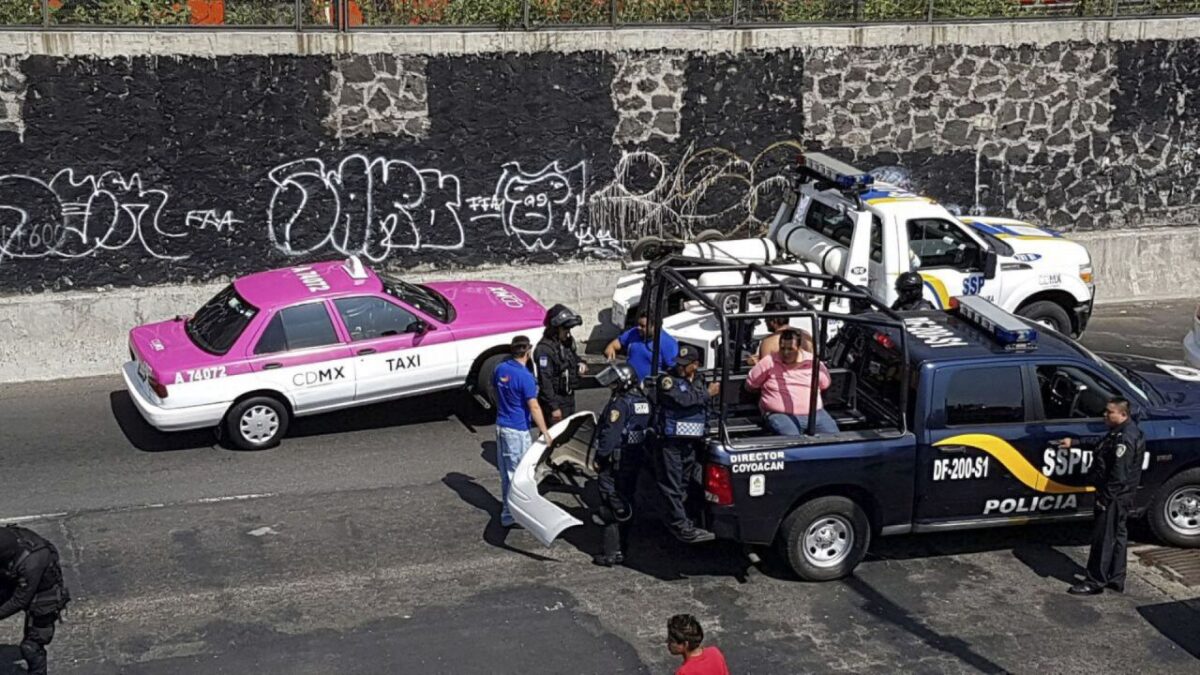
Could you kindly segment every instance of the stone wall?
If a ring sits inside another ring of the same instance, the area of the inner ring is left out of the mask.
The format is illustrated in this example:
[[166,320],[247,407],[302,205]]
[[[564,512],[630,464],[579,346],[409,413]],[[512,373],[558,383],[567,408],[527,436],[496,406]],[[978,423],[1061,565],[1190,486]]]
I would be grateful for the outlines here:
[[910,27],[887,30],[784,29],[736,32],[657,31],[577,32],[440,37],[436,34],[381,35],[169,34],[0,34],[0,293],[202,282],[295,262],[357,253],[380,265],[404,269],[621,259],[631,242],[645,235],[690,237],[710,228],[738,236],[760,233],[787,184],[786,169],[801,147],[826,149],[865,168],[897,167],[914,188],[966,210],[1021,217],[1066,230],[1195,225],[1200,215],[1196,173],[1200,105],[1200,30],[1180,30],[1182,20],[1126,29],[1130,22],[1091,22],[937,29],[940,40]]

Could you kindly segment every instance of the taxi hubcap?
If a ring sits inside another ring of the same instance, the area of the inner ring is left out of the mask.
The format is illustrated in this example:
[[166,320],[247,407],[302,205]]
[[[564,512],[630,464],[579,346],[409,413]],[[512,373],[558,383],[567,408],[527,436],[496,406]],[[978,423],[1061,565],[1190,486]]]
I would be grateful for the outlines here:
[[853,545],[853,528],[847,520],[839,515],[829,515],[817,519],[809,526],[803,540],[804,556],[807,562],[818,567],[831,567],[839,564],[847,556]]
[[266,405],[258,405],[250,408],[244,413],[240,421],[241,434],[250,441],[258,443],[268,440],[276,433],[279,427],[279,418],[275,411]]
[[1189,536],[1200,534],[1200,487],[1185,487],[1177,490],[1168,498],[1165,507],[1167,520],[1173,529],[1182,534]]

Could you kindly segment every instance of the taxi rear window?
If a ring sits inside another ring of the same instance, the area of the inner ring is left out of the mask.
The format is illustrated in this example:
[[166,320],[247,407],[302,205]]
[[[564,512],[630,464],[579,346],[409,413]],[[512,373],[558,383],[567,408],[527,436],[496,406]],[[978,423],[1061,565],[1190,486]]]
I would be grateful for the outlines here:
[[258,308],[251,305],[239,295],[231,283],[199,309],[185,325],[187,335],[196,346],[207,352],[218,355],[223,355],[227,353],[250,322],[258,312]]

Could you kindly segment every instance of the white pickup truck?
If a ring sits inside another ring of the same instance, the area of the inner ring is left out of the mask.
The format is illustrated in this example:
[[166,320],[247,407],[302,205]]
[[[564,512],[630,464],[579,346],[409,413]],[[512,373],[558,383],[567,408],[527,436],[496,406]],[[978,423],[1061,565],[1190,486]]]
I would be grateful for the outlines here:
[[[1086,248],[1054,232],[1012,219],[953,215],[935,201],[877,181],[869,174],[821,153],[808,153],[800,166],[802,182],[780,207],[765,238],[708,241],[664,246],[670,253],[717,263],[759,263],[841,276],[856,285],[865,286],[890,304],[896,300],[895,281],[902,272],[917,271],[924,280],[925,296],[935,307],[948,308],[951,296],[979,295],[1004,309],[1073,336],[1082,334],[1091,315],[1095,288],[1091,260]],[[715,367],[715,340],[721,334],[714,318],[697,303],[668,297],[668,315],[662,327],[677,340],[700,348],[705,368]],[[632,325],[639,310],[646,262],[635,262],[614,290],[611,322],[621,329]],[[700,275],[698,286],[727,287],[743,283],[739,273],[708,272]],[[758,311],[769,298],[751,296],[749,304]],[[720,301],[737,304],[739,294],[725,291]]]

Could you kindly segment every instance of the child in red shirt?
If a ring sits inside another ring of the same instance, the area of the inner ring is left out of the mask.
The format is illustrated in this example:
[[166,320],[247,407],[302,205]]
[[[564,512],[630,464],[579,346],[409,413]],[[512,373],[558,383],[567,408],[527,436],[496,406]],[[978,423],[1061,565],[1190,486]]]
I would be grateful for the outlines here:
[[697,620],[690,613],[672,616],[668,623],[668,635],[667,644],[669,653],[683,657],[683,664],[676,670],[675,675],[730,675],[723,655],[717,647],[700,647],[703,640],[703,631]]

